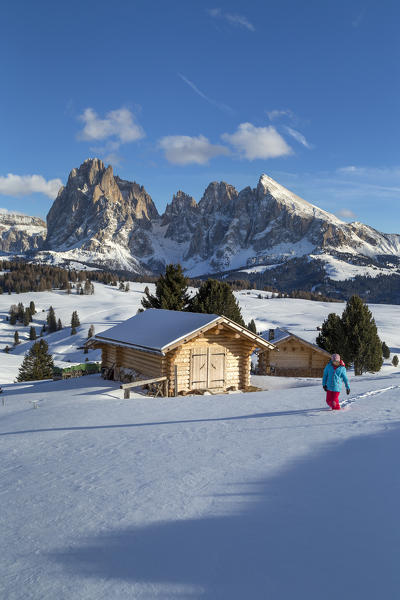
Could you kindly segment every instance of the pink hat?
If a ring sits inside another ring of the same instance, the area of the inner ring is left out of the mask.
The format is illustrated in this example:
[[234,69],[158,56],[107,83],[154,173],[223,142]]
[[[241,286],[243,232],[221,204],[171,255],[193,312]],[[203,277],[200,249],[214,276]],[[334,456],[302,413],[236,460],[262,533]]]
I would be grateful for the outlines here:
[[334,354],[332,354],[331,358],[333,362],[340,362],[340,355],[336,353]]

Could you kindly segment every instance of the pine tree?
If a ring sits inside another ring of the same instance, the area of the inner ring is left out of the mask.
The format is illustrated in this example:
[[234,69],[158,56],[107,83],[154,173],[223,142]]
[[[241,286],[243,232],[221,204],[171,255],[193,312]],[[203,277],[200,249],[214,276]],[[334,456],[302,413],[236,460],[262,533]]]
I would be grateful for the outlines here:
[[56,319],[55,312],[52,306],[50,306],[49,311],[47,316],[48,332],[51,333],[57,331],[57,323]]
[[24,315],[24,306],[22,302],[18,303],[17,312],[17,318],[19,322],[23,323]]
[[32,316],[36,314],[36,309],[34,301],[31,301],[29,307],[30,312]]
[[190,311],[212,314],[222,315],[234,321],[240,325],[245,326],[244,321],[242,317],[239,305],[230,287],[227,283],[212,279],[208,279],[206,282],[202,283],[197,293],[192,299],[190,303]]
[[31,326],[30,328],[29,339],[32,340],[36,340],[37,338],[36,330],[34,326]]
[[255,323],[254,319],[252,319],[247,326],[247,330],[248,329],[254,333],[257,334],[256,324]]
[[27,307],[26,309],[25,307],[23,321],[24,326],[28,326],[32,319],[30,308]]
[[397,367],[399,363],[399,360],[397,355],[394,355],[392,361],[392,365],[395,367]]
[[73,311],[71,318],[71,327],[75,328],[80,326],[80,322],[79,317],[77,311]]
[[94,293],[94,287],[92,283],[91,283],[89,279],[86,279],[85,281],[83,294],[84,293],[86,295],[90,295]]
[[62,323],[60,317],[57,322],[57,331],[59,331],[63,329]]
[[94,326],[92,325],[91,325],[88,331],[88,338],[90,338],[94,336],[95,330]]
[[18,309],[16,305],[14,304],[10,307],[9,311],[10,319],[10,323],[11,325],[15,325],[17,321]]
[[15,346],[19,344],[20,343],[19,336],[19,335],[18,331],[15,331],[14,336],[14,344]]
[[188,283],[188,279],[184,276],[181,265],[175,265],[171,264],[167,265],[165,275],[161,275],[156,283],[156,291],[155,296],[151,295],[147,287],[145,289],[145,296],[142,300],[142,305],[145,309],[152,308],[173,310],[178,311],[182,311],[187,309],[189,302],[189,297],[187,293]]
[[390,350],[385,341],[383,341],[382,344],[382,354],[384,359],[389,359],[390,357]]
[[367,371],[371,372],[375,372],[379,371],[382,365],[382,344],[379,338],[375,322],[369,309],[359,296],[353,295],[349,300],[342,315],[342,322],[345,335],[345,353],[349,361],[354,364],[355,375],[360,375]]
[[48,351],[48,346],[45,340],[40,340],[33,344],[25,356],[18,373],[17,381],[29,381],[52,378],[54,365],[52,357]]
[[341,317],[335,313],[330,313],[327,318],[323,323],[321,327],[321,330],[316,340],[317,345],[331,354],[336,353],[340,354],[346,364],[349,362],[349,357],[346,352],[346,345],[345,334]]

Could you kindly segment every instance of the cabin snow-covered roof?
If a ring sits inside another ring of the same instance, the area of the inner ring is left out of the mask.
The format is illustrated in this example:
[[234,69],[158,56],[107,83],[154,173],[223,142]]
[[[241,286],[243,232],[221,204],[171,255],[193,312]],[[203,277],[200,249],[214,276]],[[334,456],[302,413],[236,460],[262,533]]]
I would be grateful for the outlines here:
[[311,347],[315,350],[319,352],[330,356],[330,354],[325,350],[321,348],[317,345],[304,339],[297,335],[285,329],[281,328],[274,328],[274,337],[271,341],[269,335],[270,330],[267,330],[260,334],[262,338],[274,344],[279,344],[283,341],[292,337]]
[[279,342],[284,339],[292,336],[293,334],[286,330],[278,327],[273,330],[274,331],[274,335],[273,339],[269,340],[269,331],[271,330],[267,330],[260,334],[262,338],[275,344],[275,343]]
[[273,343],[263,339],[225,317],[214,314],[196,313],[158,309],[148,309],[107,330],[97,334],[87,342],[90,346],[94,341],[133,347],[140,350],[162,354],[172,346],[202,331],[222,322],[239,333],[254,340],[262,347],[273,349]]

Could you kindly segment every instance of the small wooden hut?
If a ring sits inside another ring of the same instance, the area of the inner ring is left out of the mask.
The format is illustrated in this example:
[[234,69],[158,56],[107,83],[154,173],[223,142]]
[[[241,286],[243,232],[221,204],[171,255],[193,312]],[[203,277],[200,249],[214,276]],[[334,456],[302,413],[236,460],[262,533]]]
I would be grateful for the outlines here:
[[264,332],[261,336],[275,345],[275,348],[271,350],[260,350],[258,356],[258,374],[263,375],[270,375],[290,377],[322,377],[324,368],[330,359],[330,354],[316,345],[309,342],[285,329],[277,328]]
[[227,318],[213,314],[182,312],[157,309],[149,309],[117,325],[96,335],[85,344],[89,347],[102,349],[102,368],[112,371],[111,377],[116,380],[135,380],[144,377],[167,377],[168,396],[197,390],[224,391],[228,389],[246,389],[250,383],[251,355],[255,349],[273,350],[273,344]]

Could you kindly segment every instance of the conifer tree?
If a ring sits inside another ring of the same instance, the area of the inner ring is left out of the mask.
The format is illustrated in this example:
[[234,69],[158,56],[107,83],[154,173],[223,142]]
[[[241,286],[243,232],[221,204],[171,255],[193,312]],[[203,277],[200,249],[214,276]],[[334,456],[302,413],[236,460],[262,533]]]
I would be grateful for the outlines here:
[[29,307],[30,312],[32,316],[36,314],[36,309],[34,301],[31,301]]
[[383,358],[388,359],[390,358],[390,350],[385,341],[383,341],[382,344],[382,352]]
[[10,312],[10,323],[11,325],[15,325],[17,321],[17,313],[15,312]]
[[181,265],[175,265],[171,264],[166,266],[166,270],[165,275],[160,275],[156,283],[156,291],[155,295],[151,295],[147,287],[145,290],[145,296],[142,300],[142,305],[145,309],[152,308],[173,310],[178,311],[182,311],[187,309],[189,301],[189,297],[187,293],[188,283],[188,279],[184,276]]
[[37,338],[36,330],[34,326],[31,326],[30,328],[29,339],[32,340],[36,340]]
[[94,287],[92,283],[91,283],[89,279],[86,279],[85,281],[83,294],[84,293],[86,295],[92,295],[94,292]]
[[52,356],[48,353],[48,346],[45,340],[41,339],[33,344],[25,356],[18,373],[17,381],[28,381],[44,379],[48,379],[52,377],[54,368]]
[[399,360],[397,355],[394,355],[392,361],[392,365],[395,367],[397,367],[399,363]]
[[88,338],[89,338],[93,337],[95,333],[95,329],[93,325],[91,325],[88,331]]
[[254,319],[252,319],[247,326],[247,330],[248,329],[254,333],[257,334],[256,324],[255,323]]
[[206,282],[202,283],[197,293],[192,299],[190,303],[190,311],[212,314],[222,315],[231,319],[240,325],[245,326],[238,303],[230,287],[227,283],[212,279],[208,279]]
[[57,323],[56,319],[55,312],[52,306],[50,306],[49,311],[47,317],[48,332],[51,333],[57,331]]
[[15,331],[14,336],[14,344],[15,346],[19,344],[20,343],[19,336],[19,335],[18,331]]
[[73,327],[75,328],[80,326],[80,322],[79,317],[77,311],[73,311],[71,318],[71,327]]
[[365,371],[374,372],[379,371],[382,365],[382,344],[379,338],[375,321],[369,309],[359,296],[353,295],[349,300],[342,315],[342,322],[345,335],[345,353],[349,361],[354,364],[355,375],[362,375]]
[[17,312],[17,318],[19,322],[23,323],[24,313],[24,306],[22,302],[18,303]]
[[316,340],[317,345],[331,354],[336,353],[340,354],[346,364],[349,362],[349,358],[346,353],[345,334],[341,317],[335,313],[330,313],[327,318],[323,323],[321,327],[321,330]]
[[27,307],[26,309],[25,307],[23,321],[24,326],[28,326],[32,319],[30,308]]
[[60,317],[57,322],[57,331],[59,331],[63,329],[62,323]]

